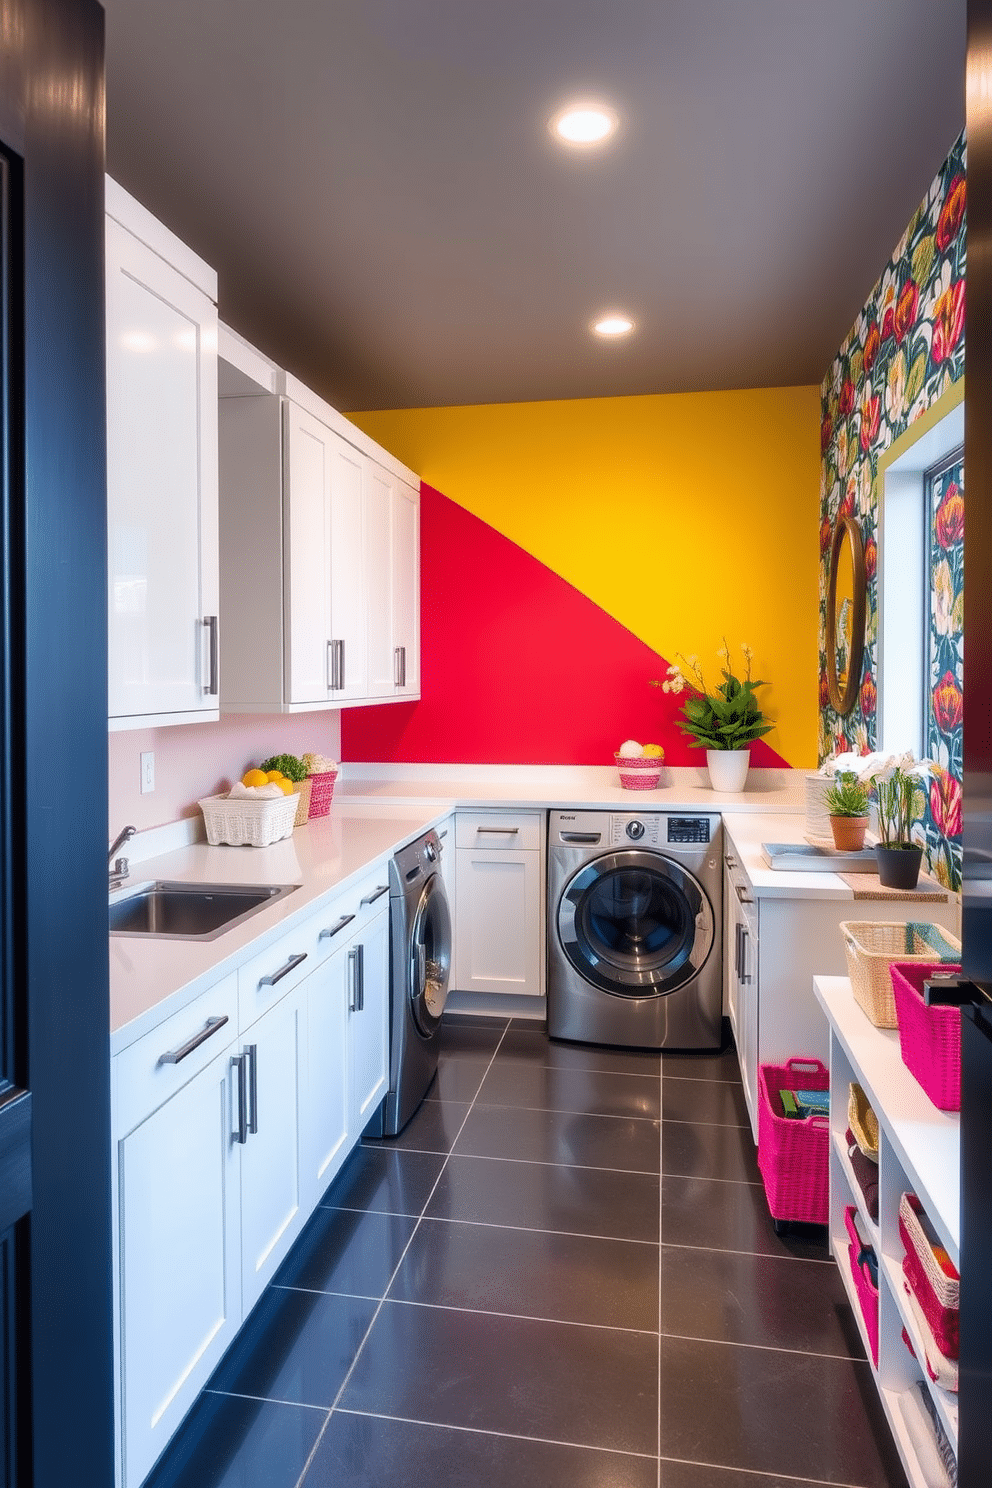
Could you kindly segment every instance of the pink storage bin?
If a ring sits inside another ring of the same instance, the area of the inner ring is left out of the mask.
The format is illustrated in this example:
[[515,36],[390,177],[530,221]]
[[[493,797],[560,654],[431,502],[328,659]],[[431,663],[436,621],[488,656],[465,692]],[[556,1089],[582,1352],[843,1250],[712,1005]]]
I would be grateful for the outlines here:
[[856,1210],[853,1205],[845,1209],[844,1219],[849,1238],[848,1254],[855,1288],[868,1337],[873,1364],[878,1365],[879,1316],[879,1294],[877,1286],[873,1284],[867,1262],[861,1258],[866,1247],[858,1233],[854,1222]]
[[338,772],[334,771],[316,773],[308,777],[311,784],[311,791],[309,812],[310,818],[328,816],[330,809],[334,785]]
[[826,1116],[814,1115],[801,1119],[782,1115],[780,1092],[783,1088],[825,1091],[829,1089],[829,1074],[821,1060],[797,1057],[782,1065],[761,1065],[759,1073],[758,1160],[769,1209],[777,1227],[788,1221],[827,1224],[829,1208],[828,1164],[829,1160],[829,1122]]
[[948,1360],[957,1360],[960,1352],[960,1277],[946,1251],[936,1238],[919,1200],[914,1194],[904,1193],[900,1201],[898,1217],[898,1229],[905,1251],[902,1265],[903,1273],[926,1320],[938,1349]]
[[946,1111],[960,1111],[960,1008],[951,1006],[927,1006],[923,999],[923,982],[939,974],[957,974],[961,966],[944,963],[912,963],[894,962],[890,968],[903,1062],[936,1107]]
[[621,788],[632,790],[652,790],[658,787],[664,762],[659,758],[626,757],[616,753],[614,757],[620,777]]

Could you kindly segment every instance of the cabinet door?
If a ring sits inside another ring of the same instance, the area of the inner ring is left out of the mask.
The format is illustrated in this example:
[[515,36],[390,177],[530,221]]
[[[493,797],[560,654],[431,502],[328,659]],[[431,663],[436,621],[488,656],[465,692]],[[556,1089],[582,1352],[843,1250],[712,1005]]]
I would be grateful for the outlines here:
[[233,1139],[231,1046],[230,1043],[184,1087],[119,1142],[120,1246],[124,1488],[135,1488],[144,1478],[235,1335],[242,1317],[239,1193],[239,1148]]
[[393,600],[393,646],[397,656],[397,694],[404,696],[420,696],[420,493],[397,481],[393,486],[392,501],[393,522],[392,527],[391,579]]
[[307,1160],[307,1203],[309,1209],[317,1202],[341,1166],[349,1148],[348,1056],[348,946],[346,942],[307,978]]
[[303,1119],[306,1097],[306,1015],[307,985],[305,981],[281,1000],[243,1034],[239,1046],[244,1061],[243,1077],[246,1082],[247,1132],[241,1151],[242,1293],[243,1309],[246,1315],[274,1273],[305,1221]]
[[284,486],[286,625],[285,633],[287,701],[293,703],[326,702],[330,696],[332,635],[330,601],[331,504],[330,499],[332,461],[335,448],[334,436],[321,422],[290,401],[284,403]]
[[106,226],[106,260],[109,624],[109,713],[117,728],[218,716],[217,638],[218,600],[217,314],[215,305],[200,289],[110,218]]
[[543,992],[541,915],[543,900],[540,852],[458,848],[456,855],[455,937],[457,971],[452,984],[457,990],[540,996]]
[[349,1072],[349,1130],[352,1141],[357,1139],[387,1092],[389,1075],[389,914],[385,906],[346,950],[347,982]]
[[365,457],[333,435],[335,442],[330,454],[330,631],[332,649],[330,663],[330,699],[344,701],[368,697],[368,670],[367,651],[365,546]]

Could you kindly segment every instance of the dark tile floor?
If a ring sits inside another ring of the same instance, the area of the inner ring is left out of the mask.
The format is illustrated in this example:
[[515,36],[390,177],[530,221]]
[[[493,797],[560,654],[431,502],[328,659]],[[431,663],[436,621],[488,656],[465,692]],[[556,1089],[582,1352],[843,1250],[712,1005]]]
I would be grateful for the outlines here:
[[905,1488],[834,1264],[819,1230],[776,1238],[765,1205],[733,1050],[718,1056],[656,1055],[551,1043],[533,1023],[447,1019],[438,1079],[421,1110],[397,1140],[363,1143],[351,1158],[152,1477],[148,1488],[490,1488],[792,1488],[827,1483],[869,1488]]

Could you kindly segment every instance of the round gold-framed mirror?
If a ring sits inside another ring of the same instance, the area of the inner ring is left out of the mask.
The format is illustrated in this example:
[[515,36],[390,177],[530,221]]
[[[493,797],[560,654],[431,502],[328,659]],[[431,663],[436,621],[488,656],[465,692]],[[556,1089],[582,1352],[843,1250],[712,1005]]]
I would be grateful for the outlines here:
[[859,694],[864,651],[867,583],[863,541],[859,524],[851,515],[838,516],[831,547],[826,618],[826,656],[828,688],[831,705],[838,714],[846,715],[853,709]]

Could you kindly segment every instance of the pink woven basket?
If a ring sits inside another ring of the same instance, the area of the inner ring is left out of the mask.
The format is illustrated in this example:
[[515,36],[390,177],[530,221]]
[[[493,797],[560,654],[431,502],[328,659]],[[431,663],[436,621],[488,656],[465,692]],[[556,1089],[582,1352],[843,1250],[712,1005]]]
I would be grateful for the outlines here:
[[781,1115],[780,1093],[783,1088],[825,1091],[829,1088],[829,1074],[820,1059],[794,1058],[783,1065],[761,1065],[759,1078],[758,1159],[770,1212],[775,1220],[824,1224],[828,1222],[829,1196],[828,1173],[829,1149],[829,1122],[826,1116],[815,1114],[802,1119]]
[[844,1219],[849,1238],[848,1254],[853,1280],[868,1338],[873,1362],[877,1368],[879,1340],[879,1289],[873,1285],[868,1264],[863,1258],[864,1246],[855,1226],[855,1206],[845,1208]]
[[903,1062],[937,1108],[947,1111],[960,1111],[960,1073],[961,1027],[959,1007],[941,1005],[927,1006],[923,999],[923,982],[939,974],[955,974],[961,967],[943,963],[914,963],[894,962],[890,968]]
[[338,772],[334,770],[325,772],[316,773],[308,777],[311,783],[311,790],[309,814],[311,818],[327,816],[330,810],[334,785]]
[[958,1360],[960,1349],[959,1274],[940,1244],[935,1248],[927,1233],[929,1224],[918,1198],[914,1194],[904,1193],[900,1201],[898,1219],[899,1234],[905,1249],[902,1267],[904,1275],[927,1321],[938,1349],[949,1360]]
[[659,786],[663,762],[657,758],[633,757],[622,756],[618,753],[614,756],[620,776],[621,788],[632,790],[652,790]]

